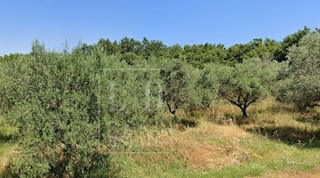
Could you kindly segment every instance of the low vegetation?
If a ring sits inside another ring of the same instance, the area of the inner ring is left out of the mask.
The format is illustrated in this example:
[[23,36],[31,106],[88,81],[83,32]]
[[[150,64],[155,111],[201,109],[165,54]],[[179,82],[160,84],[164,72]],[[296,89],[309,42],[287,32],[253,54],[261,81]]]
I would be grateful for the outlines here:
[[[250,122],[239,126],[232,123],[234,122],[217,124],[216,122],[210,122],[200,116],[199,125],[195,128],[191,128],[181,131],[173,129],[172,134],[163,133],[148,141],[158,144],[150,144],[142,146],[137,150],[132,150],[128,152],[121,152],[115,155],[118,164],[123,166],[123,171],[120,175],[124,177],[135,177],[139,176],[150,177],[254,177],[264,177],[281,176],[282,173],[288,174],[292,177],[311,174],[318,175],[314,173],[320,166],[320,161],[319,144],[317,143],[320,126],[302,122],[296,119],[304,116],[299,113],[289,113],[286,108],[282,108],[277,105],[274,99],[268,98],[257,103],[248,111],[251,115]],[[228,121],[228,117],[241,118],[241,110],[225,102],[219,102],[224,103],[215,108],[217,113],[214,115],[227,115],[223,118]],[[267,128],[274,128],[273,132],[266,133],[260,131],[263,129],[267,130]],[[305,140],[296,137],[299,133],[310,140]],[[203,116],[207,116],[211,113],[203,113]],[[283,129],[286,127],[293,128],[289,130]],[[185,114],[179,113],[180,117]]]

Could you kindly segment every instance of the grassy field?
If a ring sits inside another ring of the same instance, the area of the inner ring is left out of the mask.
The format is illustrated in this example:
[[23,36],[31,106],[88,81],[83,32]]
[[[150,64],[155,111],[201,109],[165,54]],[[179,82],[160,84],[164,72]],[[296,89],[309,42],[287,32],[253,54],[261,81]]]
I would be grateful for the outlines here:
[[[320,146],[319,142],[320,138],[319,134],[320,124],[318,123],[319,115],[319,111],[314,110],[303,114],[292,111],[289,107],[285,108],[278,106],[273,99],[267,99],[252,106],[249,111],[250,117],[249,123],[240,125],[232,124],[239,117],[239,113],[238,109],[224,102],[219,102],[216,107],[205,112],[200,112],[195,116],[199,121],[198,126],[194,128],[180,129],[173,128],[158,134],[154,137],[150,137],[144,144],[130,150],[114,152],[113,157],[114,165],[118,165],[120,177],[240,177],[319,177],[320,161]],[[4,170],[9,161],[10,156],[14,154],[15,143],[9,137],[15,130],[1,127],[0,128],[1,134],[5,135],[0,143],[0,171]],[[180,117],[187,117],[184,113],[180,113]]]
[[[214,109],[197,115],[201,122],[197,128],[189,128],[183,131],[179,131],[174,129],[171,135],[160,135],[154,140],[149,142],[154,143],[157,141],[157,145],[148,145],[132,153],[120,153],[115,155],[116,161],[122,168],[121,176],[126,177],[241,177],[319,177],[320,175],[317,171],[320,167],[320,161],[319,132],[320,126],[317,122],[319,112],[315,111],[305,114],[301,114],[290,110],[290,108],[282,108],[275,103],[273,99],[267,99],[250,107],[250,122],[239,126],[230,123],[238,118],[240,113],[238,109],[224,102],[220,102]],[[183,113],[179,117],[186,117]]]
[[183,132],[174,132],[173,135],[162,139],[159,147],[155,148],[151,146],[144,149],[145,153],[118,154],[114,157],[119,161],[118,164],[122,166],[122,176],[127,177],[135,177],[139,176],[150,177],[230,177],[263,176],[278,171],[290,169],[304,172],[312,171],[320,167],[320,150],[317,148],[299,148],[293,145],[289,145],[277,140],[271,140],[263,136],[248,133],[235,126],[223,126],[201,121],[201,125],[196,128],[191,128]]

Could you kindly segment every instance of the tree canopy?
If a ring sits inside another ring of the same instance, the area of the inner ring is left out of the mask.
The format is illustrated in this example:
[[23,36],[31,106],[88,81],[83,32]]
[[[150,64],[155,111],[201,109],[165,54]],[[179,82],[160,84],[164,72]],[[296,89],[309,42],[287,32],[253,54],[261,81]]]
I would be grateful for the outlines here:
[[268,88],[275,76],[266,64],[263,64],[259,58],[254,58],[256,59],[246,60],[241,63],[237,64],[233,67],[226,67],[221,70],[219,94],[221,97],[227,100],[232,104],[235,105],[241,109],[244,118],[248,118],[247,109],[250,105],[267,96]]
[[293,103],[299,108],[303,110],[309,107],[319,106],[320,98],[320,46],[320,32],[316,31],[303,37],[300,42],[296,45],[289,48],[287,57],[289,61],[288,70],[286,71],[286,75],[285,79],[280,81],[280,86],[278,96],[278,100]]

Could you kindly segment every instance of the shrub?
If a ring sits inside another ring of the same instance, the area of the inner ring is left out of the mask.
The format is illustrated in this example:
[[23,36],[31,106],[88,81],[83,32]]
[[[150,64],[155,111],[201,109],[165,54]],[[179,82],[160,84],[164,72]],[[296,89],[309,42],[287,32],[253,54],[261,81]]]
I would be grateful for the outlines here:
[[103,166],[106,170],[111,169],[108,164],[109,154],[102,152],[102,145],[107,138],[104,138],[100,132],[105,124],[101,124],[104,120],[108,116],[100,104],[100,79],[102,63],[99,57],[94,55],[88,56],[76,56],[45,52],[46,53],[40,53],[36,50],[34,54],[26,59],[18,60],[19,66],[11,66],[8,75],[12,75],[10,86],[20,86],[14,89],[8,95],[12,102],[12,109],[8,109],[8,116],[18,129],[22,139],[19,143],[19,147],[20,157],[14,161],[11,167],[13,174],[22,177],[84,177],[89,176],[94,173],[97,168]]

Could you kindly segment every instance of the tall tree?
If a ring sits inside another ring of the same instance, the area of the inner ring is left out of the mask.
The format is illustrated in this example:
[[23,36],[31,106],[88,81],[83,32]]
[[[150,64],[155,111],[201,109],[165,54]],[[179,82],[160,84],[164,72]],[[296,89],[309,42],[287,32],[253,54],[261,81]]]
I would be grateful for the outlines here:
[[106,54],[109,55],[114,55],[118,53],[119,53],[120,50],[119,47],[118,43],[115,41],[113,43],[108,39],[100,39],[97,44],[97,46],[101,47]]
[[193,45],[191,46],[187,45],[184,47],[185,61],[193,65],[194,67],[201,68],[207,63],[223,63],[227,56],[227,52],[225,46],[220,44],[218,45],[214,45],[206,43],[207,44],[201,45]]
[[286,57],[289,51],[287,50],[292,46],[297,45],[301,39],[305,36],[310,33],[310,28],[306,27],[303,28],[305,29],[300,30],[295,33],[290,35],[285,38],[284,39],[281,43],[281,44],[280,48],[276,50],[274,56],[274,60],[276,60],[280,62],[282,61],[286,61],[287,60]]
[[228,59],[229,61],[233,61],[234,63],[239,62],[241,62],[246,59],[253,58],[257,57],[262,59],[264,61],[270,61],[273,59],[273,55],[278,48],[279,48],[279,43],[274,40],[268,38],[264,40],[263,40],[259,38],[254,40],[246,44],[238,44],[231,46],[228,50]]

